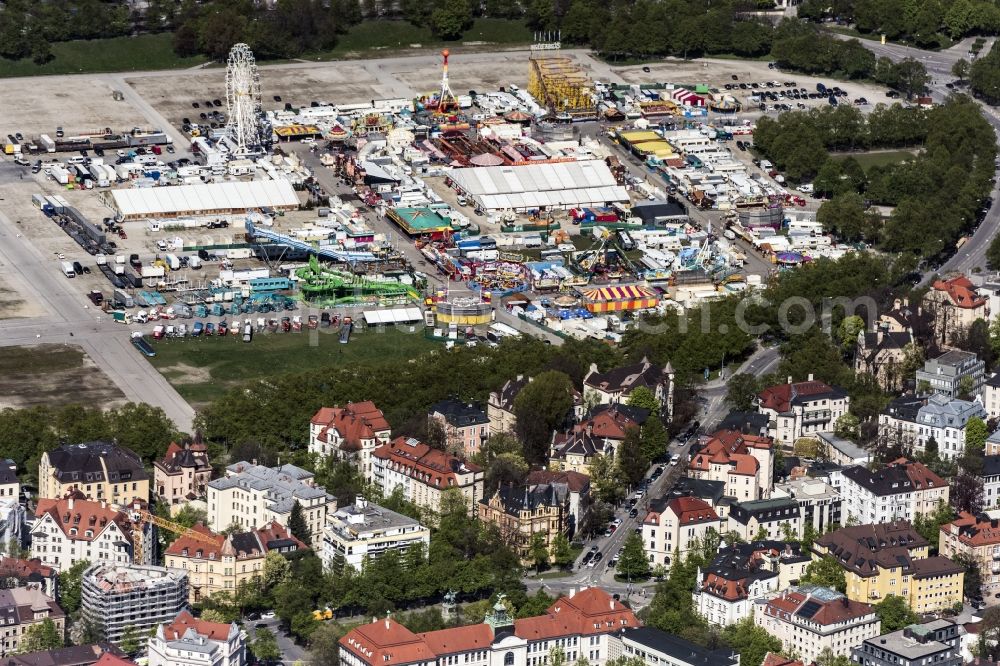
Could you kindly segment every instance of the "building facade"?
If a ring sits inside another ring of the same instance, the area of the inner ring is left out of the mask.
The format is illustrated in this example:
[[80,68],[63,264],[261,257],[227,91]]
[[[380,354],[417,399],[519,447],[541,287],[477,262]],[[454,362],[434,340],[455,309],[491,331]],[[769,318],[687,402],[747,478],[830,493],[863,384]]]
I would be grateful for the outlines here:
[[910,330],[895,332],[886,331],[876,325],[875,331],[859,331],[855,349],[855,372],[872,375],[880,387],[891,393],[899,392],[907,381],[903,371],[908,347],[913,343],[913,336]]
[[170,504],[181,504],[205,496],[207,484],[211,481],[212,468],[208,458],[207,447],[203,442],[186,442],[179,444],[171,442],[163,458],[154,462],[154,486],[157,496]]
[[442,493],[453,489],[461,495],[470,513],[475,513],[477,504],[483,498],[483,470],[478,466],[424,444],[413,438],[399,437],[377,448],[373,454],[372,476],[369,480],[386,496],[391,495],[397,488],[401,488],[405,498],[420,507],[435,513],[440,513]]
[[140,634],[171,620],[186,608],[188,596],[188,579],[185,571],[165,567],[107,564],[97,563],[88,568],[82,576],[82,616],[100,630],[108,642],[119,645],[128,626]]
[[899,519],[914,521],[917,515],[932,513],[941,502],[947,503],[949,498],[949,486],[944,480],[921,463],[901,458],[874,472],[858,465],[840,471],[840,490],[842,498],[842,513],[845,523],[851,520],[868,524],[887,523]]
[[984,515],[978,517],[963,511],[955,520],[941,526],[938,550],[943,557],[952,558],[959,556],[967,556],[978,564],[981,580],[983,598],[990,598],[1000,591],[1000,521]]
[[269,552],[275,551],[286,555],[306,550],[308,546],[291,534],[286,527],[274,521],[258,529],[225,535],[215,533],[199,523],[192,527],[192,531],[200,534],[202,538],[196,538],[188,534],[180,536],[169,545],[164,554],[164,561],[168,568],[181,570],[187,573],[190,603],[197,603],[220,592],[234,593],[241,585],[254,584],[254,579],[263,575],[264,561]]
[[756,624],[781,641],[784,651],[797,653],[805,664],[814,662],[824,650],[828,649],[836,656],[849,656],[851,648],[880,634],[880,622],[874,608],[867,604],[850,600],[843,595],[830,589],[816,586],[798,586],[784,591],[779,595],[757,605],[754,620]]
[[343,407],[323,407],[316,412],[310,422],[309,452],[323,459],[333,455],[334,459],[351,461],[366,478],[371,474],[371,454],[376,448],[390,439],[391,429],[382,412],[370,401],[356,403],[349,403]]
[[149,666],[243,666],[247,663],[246,646],[246,635],[235,622],[230,624],[205,621],[194,617],[186,610],[178,614],[172,621],[158,626],[155,633],[149,638],[147,653]]
[[65,613],[51,596],[46,595],[39,587],[33,585],[28,587],[19,587],[11,589],[0,589],[0,644],[3,655],[21,651],[21,642],[31,628],[48,620],[53,623],[60,637],[65,637]]
[[921,624],[914,624],[899,630],[884,634],[874,639],[869,639],[851,650],[851,660],[860,666],[924,666],[931,663],[937,666],[961,666],[964,662],[961,654],[959,626],[948,619],[937,619]]
[[428,419],[435,421],[444,431],[447,451],[460,452],[466,457],[470,457],[479,451],[489,435],[490,420],[479,404],[467,403],[453,399],[447,399],[433,405],[429,410]]
[[921,388],[925,382],[928,389],[949,399],[955,399],[961,397],[963,386],[969,389],[968,396],[981,395],[985,372],[985,363],[973,353],[959,350],[951,350],[935,358],[926,361],[923,368],[916,371],[915,378],[918,392],[924,392]]
[[643,544],[651,566],[661,565],[670,566],[676,551],[683,560],[696,542],[703,540],[710,529],[720,532],[721,521],[715,510],[704,500],[696,497],[685,496],[665,498],[651,503],[642,525]]
[[663,367],[656,366],[644,357],[639,363],[614,369],[607,372],[600,372],[596,364],[591,364],[590,368],[583,380],[583,400],[585,405],[590,406],[601,404],[618,404],[627,403],[632,392],[641,386],[650,390],[660,403],[665,421],[672,419],[673,411],[675,371],[669,362]]
[[672,666],[740,666],[740,655],[734,651],[725,649],[709,650],[684,639],[650,627],[640,627],[622,631],[610,645],[610,658],[615,659],[619,658],[638,659],[645,664],[666,664]]
[[430,531],[418,521],[371,503],[359,496],[353,505],[339,508],[328,516],[323,538],[324,544],[320,555],[326,568],[338,563],[349,565],[360,571],[367,558],[376,558],[389,551],[404,551],[416,544],[423,544],[425,554],[430,543]]
[[933,330],[935,342],[941,347],[950,348],[955,346],[957,338],[963,336],[976,319],[988,319],[987,299],[980,296],[971,282],[966,276],[961,275],[948,279],[935,281],[923,301],[923,306],[933,318]]
[[50,499],[61,499],[74,490],[82,493],[86,499],[97,501],[103,500],[113,503],[127,503],[137,498],[147,502],[150,497],[150,478],[139,456],[127,448],[105,441],[95,441],[81,444],[64,445],[43,453],[39,466],[39,498]]
[[728,531],[734,532],[746,541],[752,541],[761,536],[769,540],[795,539],[801,537],[803,527],[801,514],[798,502],[791,498],[771,498],[773,499],[734,503],[730,506],[727,522]]
[[767,388],[758,395],[758,410],[769,417],[769,425],[768,434],[780,444],[790,446],[798,439],[804,436],[811,436],[821,432],[832,432],[836,421],[849,411],[850,398],[844,390],[813,379],[811,374],[808,381],[793,383],[790,377],[787,383]]
[[549,460],[551,467],[565,471],[572,471],[589,475],[591,463],[597,455],[614,457],[628,430],[632,428],[640,429],[649,416],[648,410],[625,405],[611,404],[597,406],[568,432],[554,432],[550,445]]
[[52,567],[45,565],[38,559],[29,559],[29,560],[0,556],[0,581],[3,581],[0,588],[27,587],[29,586],[39,588],[46,596],[55,597],[57,593],[58,581],[58,572]]
[[214,532],[222,532],[233,526],[247,530],[257,528],[272,522],[287,527],[295,504],[299,504],[311,536],[310,547],[317,550],[322,548],[322,535],[328,513],[336,509],[336,499],[327,493],[323,487],[315,485],[313,473],[289,464],[272,468],[241,461],[227,467],[225,476],[208,483],[208,517],[210,529]]
[[804,477],[775,485],[772,497],[776,499],[781,498],[792,498],[799,504],[803,530],[810,524],[817,534],[821,534],[829,529],[831,525],[841,524],[841,497],[839,491],[823,480]]
[[478,508],[480,520],[498,527],[506,542],[517,552],[523,564],[532,562],[531,546],[535,534],[543,535],[545,545],[551,554],[555,538],[561,534],[568,537],[570,528],[569,494],[559,493],[555,485],[538,484],[534,486],[521,486],[505,485],[500,487],[492,497],[481,500]]
[[505,432],[514,433],[516,426],[516,417],[514,413],[514,401],[521,390],[529,383],[531,379],[519,374],[516,378],[508,380],[499,390],[490,393],[487,405],[487,416],[489,420],[489,435]]
[[889,443],[897,443],[916,452],[924,452],[929,441],[933,439],[937,446],[939,456],[945,459],[952,460],[964,454],[966,425],[971,418],[987,419],[988,415],[982,403],[977,400],[968,401],[947,397],[939,392],[926,397],[904,396],[892,401],[879,416],[879,436]]
[[769,437],[746,435],[734,430],[722,430],[714,433],[709,440],[692,456],[688,466],[688,476],[699,480],[721,481],[725,483],[725,495],[740,501],[748,501],[770,497],[773,486],[774,469],[773,440]]

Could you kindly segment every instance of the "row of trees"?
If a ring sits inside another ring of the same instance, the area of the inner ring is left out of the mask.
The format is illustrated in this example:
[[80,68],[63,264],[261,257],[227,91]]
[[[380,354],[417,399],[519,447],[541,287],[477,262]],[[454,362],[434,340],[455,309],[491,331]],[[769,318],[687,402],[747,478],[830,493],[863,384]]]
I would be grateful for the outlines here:
[[1000,10],[995,3],[984,0],[934,0],[927,2],[919,0],[836,0],[832,3],[826,0],[805,0],[798,8],[798,17],[818,21],[831,18],[854,23],[857,29],[864,33],[886,36],[889,40],[911,42],[922,48],[931,48],[948,45],[948,39],[956,40],[972,34],[997,34],[1000,30]]
[[989,52],[975,61],[971,66],[969,72],[969,85],[975,95],[990,104],[997,104],[1000,100],[1000,49],[995,42]]
[[29,0],[7,0],[0,11],[0,57],[14,59],[32,57],[40,64],[50,59],[50,43],[75,39],[88,39],[128,35],[132,28],[129,11],[125,3],[105,2],[98,0],[69,0],[53,3],[40,3]]

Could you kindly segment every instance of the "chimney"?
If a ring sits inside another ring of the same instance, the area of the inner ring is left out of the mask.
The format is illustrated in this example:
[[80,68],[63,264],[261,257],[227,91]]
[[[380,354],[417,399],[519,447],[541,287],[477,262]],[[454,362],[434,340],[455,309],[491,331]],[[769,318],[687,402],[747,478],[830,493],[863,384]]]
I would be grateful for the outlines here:
[[74,503],[75,501],[73,496],[71,495],[68,499],[68,507],[71,511],[74,507]]
[[792,381],[792,376],[787,376],[787,378],[786,383],[790,385],[790,384],[794,383]]
[[386,613],[385,622],[385,628],[388,630],[390,627],[390,616],[389,612]]
[[808,376],[808,381],[812,381],[814,380],[814,376],[813,373],[809,373]]
[[106,499],[101,499],[100,501],[100,505],[102,509],[106,509],[107,507],[107,503]]

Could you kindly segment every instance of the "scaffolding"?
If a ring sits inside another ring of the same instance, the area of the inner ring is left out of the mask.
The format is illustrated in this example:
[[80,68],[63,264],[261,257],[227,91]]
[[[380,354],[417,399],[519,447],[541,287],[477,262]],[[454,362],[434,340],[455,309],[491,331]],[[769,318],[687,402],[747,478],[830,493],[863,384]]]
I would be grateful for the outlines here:
[[584,120],[596,117],[596,106],[592,91],[593,87],[589,78],[571,58],[562,56],[554,57],[542,57],[532,56],[530,60],[529,82],[528,91],[534,98],[558,116],[572,120]]

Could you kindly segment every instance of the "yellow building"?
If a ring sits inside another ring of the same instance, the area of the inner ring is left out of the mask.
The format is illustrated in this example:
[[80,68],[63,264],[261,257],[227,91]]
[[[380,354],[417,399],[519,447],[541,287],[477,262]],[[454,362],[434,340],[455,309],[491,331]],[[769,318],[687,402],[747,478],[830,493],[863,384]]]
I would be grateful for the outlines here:
[[148,502],[150,495],[150,475],[144,466],[140,457],[129,449],[106,441],[97,441],[80,444],[64,445],[42,454],[39,466],[39,497],[47,499],[61,499],[74,490],[82,492],[87,500],[98,501],[103,500],[113,504],[123,504],[138,498]]
[[964,568],[945,557],[928,557],[929,543],[913,529],[908,521],[900,520],[895,522],[842,528],[821,537],[812,545],[816,558],[832,556],[845,571],[847,595],[851,600],[875,604],[892,595],[903,597],[914,612],[924,613],[942,610],[962,601],[963,595]]
[[533,486],[503,486],[488,500],[482,500],[479,504],[479,518],[484,522],[497,525],[506,542],[516,549],[523,563],[530,564],[532,560],[531,547],[532,536],[537,533],[543,534],[546,547],[551,551],[555,538],[560,534],[567,534],[569,529],[569,499],[567,493],[561,493],[554,484],[538,484]]

